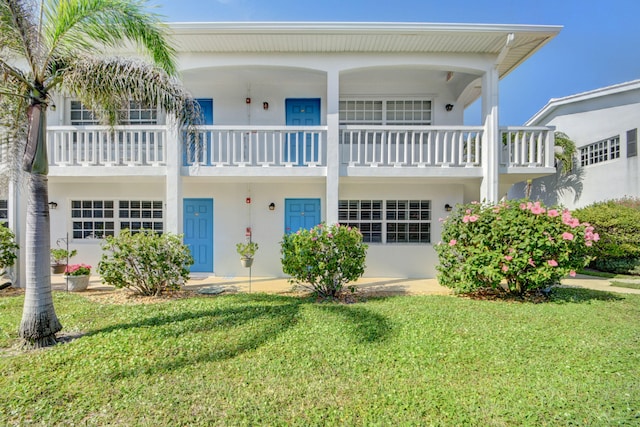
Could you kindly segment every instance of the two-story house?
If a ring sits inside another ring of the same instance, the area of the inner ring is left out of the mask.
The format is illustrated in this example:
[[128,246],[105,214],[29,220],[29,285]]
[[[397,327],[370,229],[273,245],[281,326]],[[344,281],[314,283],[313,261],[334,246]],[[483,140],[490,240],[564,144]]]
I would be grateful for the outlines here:
[[[440,240],[442,218],[458,203],[480,200],[497,201],[513,183],[553,173],[553,132],[547,127],[498,127],[499,81],[559,33],[559,26],[406,23],[171,23],[183,82],[201,104],[205,125],[197,145],[165,126],[171,120],[155,108],[132,102],[125,114],[128,122],[113,130],[97,125],[90,111],[74,99],[56,99],[56,111],[49,114],[48,141],[50,164],[51,246],[64,237],[79,253],[75,260],[95,264],[99,261],[101,239],[127,228],[182,233],[196,260],[191,272],[224,276],[245,275],[234,245],[250,237],[261,245],[253,266],[253,276],[282,276],[279,248],[283,234],[324,222],[357,225],[369,245],[366,275],[392,277],[434,277],[437,259],[433,246]],[[466,107],[481,99],[481,126],[465,126],[463,118]],[[18,231],[22,228],[19,204],[7,214]]]

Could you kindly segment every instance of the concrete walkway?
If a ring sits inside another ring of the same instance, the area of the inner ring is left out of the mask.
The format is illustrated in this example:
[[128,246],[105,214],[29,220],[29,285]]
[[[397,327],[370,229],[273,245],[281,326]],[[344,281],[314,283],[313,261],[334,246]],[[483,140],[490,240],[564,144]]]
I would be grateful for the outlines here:
[[[284,278],[253,277],[250,281],[248,277],[220,277],[203,275],[192,277],[185,287],[191,290],[198,290],[204,288],[210,288],[227,291],[236,292],[269,293],[288,293],[292,291],[292,285]],[[405,295],[443,295],[452,294],[451,290],[438,284],[436,279],[379,278],[378,278],[362,278],[355,283],[360,290],[371,293]],[[634,289],[612,286],[611,281],[640,283],[640,279],[609,279],[584,275],[578,275],[574,278],[567,278],[562,280],[562,285],[592,289],[596,290],[621,293],[640,294],[640,289]],[[89,290],[113,290],[114,288],[100,283],[100,277],[92,274]],[[65,290],[65,280],[63,275],[52,275],[52,283],[54,290]]]

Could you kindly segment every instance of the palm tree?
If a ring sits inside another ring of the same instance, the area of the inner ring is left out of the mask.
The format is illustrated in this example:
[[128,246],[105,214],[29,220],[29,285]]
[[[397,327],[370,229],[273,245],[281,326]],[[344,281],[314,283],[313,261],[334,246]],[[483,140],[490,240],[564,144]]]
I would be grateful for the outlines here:
[[[48,346],[56,342],[55,334],[62,329],[54,309],[50,282],[49,259],[50,242],[48,200],[46,130],[46,111],[52,104],[52,94],[74,96],[91,109],[106,123],[117,124],[119,110],[132,100],[148,105],[157,105],[177,118],[176,125],[193,123],[198,115],[197,104],[173,76],[176,71],[174,52],[167,40],[167,32],[158,15],[146,12],[146,0],[42,0],[38,3],[31,0],[0,0],[0,140],[8,145],[3,154],[4,167],[13,163],[15,172],[22,166],[22,174],[27,182],[27,207],[25,257],[26,266],[24,310],[19,332],[25,346],[32,347]],[[103,56],[104,52],[110,48],[134,44],[149,57],[148,61]]]

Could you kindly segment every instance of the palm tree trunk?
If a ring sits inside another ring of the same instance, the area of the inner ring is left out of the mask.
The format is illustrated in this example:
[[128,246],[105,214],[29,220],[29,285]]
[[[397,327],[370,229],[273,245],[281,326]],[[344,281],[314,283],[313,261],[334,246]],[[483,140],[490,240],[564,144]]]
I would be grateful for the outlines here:
[[26,288],[22,320],[19,331],[19,335],[23,340],[23,346],[30,348],[38,348],[52,345],[56,343],[55,334],[63,328],[56,315],[53,303],[50,270],[50,230],[48,196],[48,180],[46,174],[46,126],[44,111],[40,110],[43,105],[38,105],[34,109],[39,110],[31,119],[28,146],[33,147],[34,154],[30,163],[32,170],[29,177],[27,192],[26,240],[25,244]]

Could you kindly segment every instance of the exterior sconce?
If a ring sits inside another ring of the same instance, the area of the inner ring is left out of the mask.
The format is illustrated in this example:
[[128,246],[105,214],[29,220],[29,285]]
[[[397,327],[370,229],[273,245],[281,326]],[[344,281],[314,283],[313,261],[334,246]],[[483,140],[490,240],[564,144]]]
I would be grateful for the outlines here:
[[251,104],[251,98],[249,97],[248,96],[245,100],[246,104]]
[[445,107],[446,111],[450,112],[451,111],[453,110],[454,106],[453,104],[446,104]]
[[270,211],[274,211],[275,209],[275,203],[273,202],[271,202],[268,207],[268,208]]
[[48,203],[50,210],[54,210],[57,209],[58,204],[57,203],[52,201]]
[[445,203],[444,209],[445,207],[445,211],[450,212],[452,211],[453,207],[447,203],[446,205]]
[[268,110],[269,108],[269,103],[267,102],[263,102],[263,108],[264,110]]

